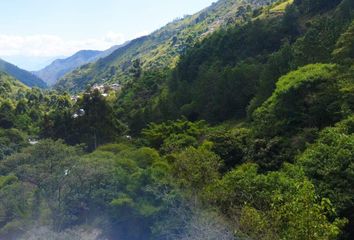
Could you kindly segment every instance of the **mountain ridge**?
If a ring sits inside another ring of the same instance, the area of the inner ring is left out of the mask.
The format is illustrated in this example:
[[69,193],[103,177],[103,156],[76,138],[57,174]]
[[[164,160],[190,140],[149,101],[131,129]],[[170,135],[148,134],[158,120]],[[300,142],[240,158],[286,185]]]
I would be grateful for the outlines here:
[[48,86],[47,85],[44,81],[33,74],[32,73],[22,69],[13,64],[10,63],[0,58],[0,71],[2,71],[15,78],[24,84],[29,87],[34,87],[45,88]]
[[106,82],[127,82],[131,77],[129,72],[135,60],[139,60],[143,69],[161,69],[167,67],[173,67],[177,63],[179,56],[185,52],[187,48],[192,46],[199,41],[218,29],[233,24],[241,23],[255,9],[274,2],[274,0],[250,0],[246,1],[240,0],[221,0],[217,2],[193,15],[188,15],[183,18],[171,22],[147,36],[136,39],[130,43],[121,52],[119,49],[110,56],[101,59],[95,63],[86,65],[72,72],[59,80],[55,87],[55,89],[74,92],[82,91],[89,85]]
[[127,42],[120,45],[116,45],[108,49],[103,51],[97,50],[81,50],[70,56],[66,58],[62,58],[54,60],[53,62],[41,70],[32,72],[35,75],[40,78],[44,81],[50,86],[54,85],[57,81],[59,79],[65,75],[69,73],[75,69],[89,63],[94,62],[101,58],[105,57],[109,55],[113,52],[121,47],[125,46],[129,42]]

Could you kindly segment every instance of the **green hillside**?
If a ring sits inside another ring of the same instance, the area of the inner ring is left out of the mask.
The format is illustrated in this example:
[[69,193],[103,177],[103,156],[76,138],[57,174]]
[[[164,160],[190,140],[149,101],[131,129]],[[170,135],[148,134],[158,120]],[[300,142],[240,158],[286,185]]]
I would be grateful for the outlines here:
[[111,82],[119,82],[123,83],[132,78],[131,69],[134,62],[139,61],[139,67],[146,70],[151,69],[161,69],[175,66],[180,55],[184,53],[186,49],[220,28],[225,27],[231,24],[237,24],[245,21],[253,14],[253,10],[275,1],[273,0],[221,0],[196,14],[176,20],[147,36],[134,40],[126,46],[116,51],[109,56],[100,60],[96,63],[84,66],[74,71],[61,79],[58,83],[55,88],[62,90],[77,91],[81,91],[96,83]]
[[[276,81],[283,75],[307,64],[333,62],[339,39],[351,23],[351,1],[331,1],[323,7],[316,9],[306,2],[290,5],[282,15],[273,15],[267,11],[284,3],[282,1],[264,9],[248,23],[216,32],[191,48],[182,56],[177,66],[171,73],[167,71],[150,71],[143,73],[141,77],[125,87],[117,102],[117,107],[127,119],[135,128],[142,127],[151,120],[158,121],[169,119],[171,115],[175,117],[183,115],[191,119],[205,119],[214,123],[220,122],[231,119],[239,119],[252,118],[252,112],[271,96],[276,86]],[[264,18],[258,16],[269,16]]]
[[86,50],[82,50],[67,58],[63,59],[58,59],[54,61],[49,65],[42,69],[32,73],[37,76],[47,83],[48,86],[53,86],[60,78],[83,65],[94,62],[101,58],[105,57],[109,55],[116,50],[128,43],[123,44],[114,46],[104,51]]
[[20,93],[25,91],[28,90],[28,87],[27,87],[23,84],[17,80],[7,74],[3,72],[0,72],[0,102],[2,98],[3,99],[13,99],[17,97]]
[[0,71],[4,72],[8,74],[17,79],[27,86],[29,87],[33,87],[46,88],[47,86],[45,82],[31,73],[25,70],[21,69],[16,66],[1,59],[0,60]]

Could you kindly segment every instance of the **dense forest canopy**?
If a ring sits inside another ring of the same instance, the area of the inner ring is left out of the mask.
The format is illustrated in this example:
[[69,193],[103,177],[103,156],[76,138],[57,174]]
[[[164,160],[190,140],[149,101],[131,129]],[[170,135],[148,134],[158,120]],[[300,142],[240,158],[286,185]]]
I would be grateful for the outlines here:
[[[104,66],[103,60],[75,71],[69,77],[75,76],[74,91],[79,89],[76,84],[87,83],[86,73],[109,77],[109,84],[88,86],[85,91],[75,94],[27,87],[5,73],[0,73],[0,239],[60,239],[189,240],[199,239],[222,240],[272,240],[276,239],[297,240],[349,240],[354,238],[354,4],[351,0],[329,0],[233,1],[216,2],[209,10],[217,9],[218,14],[231,14],[226,9],[237,2],[232,21],[194,42],[187,42],[179,57],[168,55],[166,59],[176,59],[173,64],[146,67],[146,59],[132,58],[122,84],[113,84],[122,73],[116,74],[116,69]],[[200,15],[199,24],[188,24],[191,16],[171,24],[187,24],[182,32],[166,33],[167,42],[190,39],[185,33],[194,33],[196,26],[202,27],[213,14],[205,16]],[[106,60],[115,58],[115,54],[131,55],[129,45],[121,48]],[[139,45],[144,38],[131,43]]]

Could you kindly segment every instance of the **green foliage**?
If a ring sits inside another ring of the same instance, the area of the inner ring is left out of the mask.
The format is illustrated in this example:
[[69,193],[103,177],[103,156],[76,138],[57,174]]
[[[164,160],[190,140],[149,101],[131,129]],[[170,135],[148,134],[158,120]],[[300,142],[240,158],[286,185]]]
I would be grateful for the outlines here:
[[314,13],[325,10],[334,6],[340,3],[340,0],[295,0],[294,3],[294,4],[298,5],[301,10],[305,13]]
[[27,145],[26,141],[27,141],[24,134],[16,129],[8,129],[6,130],[0,129],[0,160],[1,160],[6,156],[10,155],[16,152],[22,148],[23,147]]
[[292,67],[293,55],[292,48],[289,42],[285,42],[277,52],[271,54],[268,59],[266,65],[262,68],[259,76],[259,80],[257,88],[255,94],[254,98],[251,100],[247,109],[248,117],[250,118],[255,109],[256,109],[271,96],[276,86],[277,80],[283,75],[289,72]]
[[[79,156],[79,149],[65,146],[60,142],[55,142],[51,140],[44,140],[34,146],[25,149],[19,153],[6,158],[1,162],[0,169],[0,174],[5,175],[11,173],[15,174],[18,179],[21,180],[20,187],[27,185],[27,187],[31,194],[35,194],[32,199],[28,199],[28,201],[33,201],[34,206],[29,206],[25,208],[30,214],[25,219],[39,220],[36,218],[40,213],[37,207],[44,203],[50,211],[50,216],[51,222],[56,229],[61,229],[64,216],[62,212],[62,197],[61,193],[65,176],[68,171],[73,167],[75,163],[74,159]],[[15,220],[20,220],[23,218],[19,217]],[[30,194],[25,192],[24,192],[24,194]],[[19,200],[23,201],[21,197]],[[8,197],[5,198],[7,201]]]
[[226,170],[232,169],[234,167],[243,163],[247,160],[247,150],[252,141],[252,135],[250,129],[241,128],[230,131],[221,130],[217,131],[213,131],[208,135],[208,139],[213,143],[212,147],[212,151],[222,158],[225,164]]
[[148,141],[149,145],[157,149],[160,149],[165,152],[172,152],[180,150],[184,148],[192,145],[196,145],[201,142],[202,137],[205,135],[207,126],[206,122],[204,121],[195,122],[195,123],[184,120],[179,120],[175,121],[169,121],[159,124],[151,123],[147,128],[142,131],[144,138]]
[[6,186],[18,181],[17,177],[12,175],[8,175],[10,176],[0,176],[0,189],[4,188]]
[[64,107],[62,111],[53,112],[52,114],[46,117],[42,134],[45,137],[50,137],[56,139],[63,139],[68,143],[74,145],[82,143],[86,144],[89,151],[95,150],[98,146],[114,141],[123,135],[127,130],[126,126],[121,121],[115,117],[115,113],[110,103],[102,95],[99,91],[95,91],[91,92],[86,92],[84,95],[72,108],[68,107]]
[[15,176],[7,176],[5,177],[1,177],[3,180],[7,178],[8,183],[4,186],[1,186],[0,191],[0,200],[1,198],[0,207],[0,236],[5,239],[16,239],[22,234],[26,227],[32,224],[31,220],[32,209],[35,203],[33,198],[34,194],[33,188],[28,184],[17,181]]
[[[343,9],[342,4],[337,6],[338,2],[325,7],[323,2],[319,2],[321,11],[336,7],[338,11],[324,15],[317,15],[320,9],[313,12],[314,16],[310,18],[299,11],[300,6],[296,4],[289,6],[283,15],[271,18],[261,17],[241,26],[238,25],[215,33],[187,51],[181,58],[169,82],[169,89],[168,96],[161,99],[169,109],[168,113],[177,117],[181,115],[187,116],[190,120],[203,119],[214,122],[218,122],[234,118],[239,119],[245,117],[248,110],[248,116],[271,96],[276,86],[277,79],[290,71],[308,64],[322,62],[330,62],[332,58],[332,53],[340,36],[346,29],[347,24],[352,21],[351,13],[347,15],[342,14]],[[348,6],[347,12],[352,12],[352,6]]]
[[217,155],[203,146],[197,149],[191,147],[180,153],[175,154],[169,157],[169,161],[171,162],[173,168],[173,172],[175,179],[177,179],[179,185],[184,189],[189,189],[193,195],[201,191],[207,186],[219,178],[219,169],[221,169],[222,165],[221,159]]
[[[319,204],[313,186],[304,176],[300,169],[290,165],[286,165],[281,171],[270,173],[265,175],[256,173],[258,169],[257,165],[252,165],[248,164],[239,167],[227,174],[218,183],[211,187],[207,193],[208,198],[216,202],[219,207],[228,214],[239,214],[240,222],[240,230],[249,237],[258,239],[335,239],[340,233],[340,229],[346,221],[337,219],[332,224],[326,216],[327,213],[332,213],[329,200],[324,199]],[[240,213],[237,209],[241,209]]]
[[332,54],[335,60],[339,61],[340,62],[345,62],[349,60],[354,58],[354,45],[353,41],[354,37],[354,20],[345,33],[343,33],[337,42],[336,47]]
[[353,216],[354,196],[353,192],[347,190],[352,188],[354,181],[354,134],[354,118],[350,117],[336,125],[336,127],[328,128],[322,131],[318,140],[305,151],[299,158],[299,164],[304,167],[305,172],[314,183],[317,191],[321,196],[331,199],[339,214],[348,218],[350,221],[349,230],[353,225],[354,221]]
[[274,137],[278,134],[290,135],[300,130],[298,129],[315,127],[322,128],[331,124],[339,120],[342,115],[340,111],[342,105],[339,82],[336,76],[336,65],[316,64],[306,66],[290,73],[284,76],[278,81],[276,89],[271,97],[259,108],[254,112],[253,116],[256,128],[259,133]]
[[[130,226],[131,222],[138,220],[141,222],[140,231],[150,231],[145,227],[147,227],[152,217],[157,215],[161,210],[161,201],[154,194],[155,191],[161,190],[169,186],[168,180],[169,170],[168,166],[159,156],[154,150],[145,148],[134,151],[122,153],[122,159],[117,161],[116,172],[121,187],[120,192],[114,200],[110,203],[115,211],[113,215],[114,218],[125,220],[125,228]],[[129,202],[121,201],[123,195]],[[125,237],[129,239],[129,236],[123,236]],[[134,232],[130,233],[134,236]]]
[[[185,115],[190,119],[195,119],[200,118],[212,121],[221,121],[232,118],[241,118],[246,116],[246,108],[256,92],[256,87],[263,65],[258,59],[280,48],[281,44],[281,39],[285,37],[285,31],[282,27],[279,19],[271,19],[273,20],[260,21],[258,20],[245,25],[231,28],[225,31],[220,31],[206,39],[188,51],[181,59],[169,84],[170,97],[168,101],[172,108],[172,112]],[[247,48],[242,44],[247,38]]]
[[[280,169],[284,162],[291,162],[292,159],[291,152],[289,152],[289,145],[288,141],[284,138],[280,137],[276,137],[272,138],[254,138],[247,148],[247,153],[245,158],[249,161],[259,164],[262,170],[260,171],[272,171]],[[296,146],[293,147],[296,149]]]
[[136,134],[147,125],[150,121],[155,120],[162,118],[155,107],[158,100],[159,95],[163,88],[163,82],[167,76],[168,70],[164,68],[163,70],[157,71],[140,72],[137,77],[134,81],[127,83],[120,94],[119,92],[116,103],[114,105],[118,115],[123,119],[121,120],[128,123],[130,128]]
[[[303,165],[306,172],[310,177],[314,179],[319,192],[324,196],[329,197],[341,209],[345,208],[345,206],[353,206],[354,196],[347,191],[352,184],[353,173],[353,158],[354,160],[353,152],[354,142],[353,133],[339,130],[338,128],[328,128],[322,132],[316,143],[310,146],[300,158],[301,165]],[[354,119],[350,119],[351,123]]]
[[[294,197],[292,196],[290,200],[284,200],[283,196],[279,195],[274,196],[275,200],[274,213],[271,213],[279,220],[274,222],[278,228],[282,229],[286,226],[284,230],[279,233],[287,239],[315,239],[313,238],[322,239],[337,239],[341,232],[341,228],[346,224],[346,220],[337,219],[332,223],[327,219],[326,214],[333,214],[331,203],[328,199],[322,199],[320,203],[317,203],[313,185],[307,181],[302,185],[298,185],[298,194]],[[277,216],[283,216],[280,220]]]
[[310,22],[311,26],[308,30],[304,36],[297,39],[293,46],[294,64],[297,66],[303,66],[310,63],[325,63],[331,61],[331,54],[335,47],[338,38],[341,32],[345,30],[344,24],[340,24],[335,18],[325,17],[319,17]]
[[[155,150],[147,148],[136,149],[130,146],[116,145],[103,146],[97,151],[91,154],[82,156],[81,151],[77,148],[66,146],[60,142],[55,142],[51,140],[44,140],[36,145],[25,149],[20,153],[12,155],[1,162],[1,174],[14,173],[6,177],[0,177],[0,194],[7,194],[2,196],[2,204],[9,204],[12,198],[17,197],[11,206],[0,205],[0,213],[6,210],[6,214],[13,214],[6,217],[3,223],[0,227],[1,231],[0,236],[9,236],[17,232],[19,228],[27,229],[28,224],[34,221],[44,221],[58,231],[73,224],[79,224],[89,220],[94,220],[99,217],[109,219],[111,223],[110,228],[113,234],[120,236],[124,239],[140,239],[150,234],[149,226],[152,226],[152,218],[161,212],[162,200],[156,195],[159,191],[171,188],[169,173],[170,167],[159,155]],[[11,195],[6,189],[17,192],[17,187],[27,187],[28,191],[24,192],[29,199],[24,199],[19,195]],[[23,211],[22,215],[17,214],[14,210],[22,200],[23,204],[19,210]],[[18,228],[9,229],[8,224],[15,223],[19,223]],[[30,198],[28,194],[32,194]]]
[[21,91],[26,91],[27,89],[28,88],[15,79],[6,74],[2,72],[0,72],[0,99],[4,98],[8,99],[12,99]]

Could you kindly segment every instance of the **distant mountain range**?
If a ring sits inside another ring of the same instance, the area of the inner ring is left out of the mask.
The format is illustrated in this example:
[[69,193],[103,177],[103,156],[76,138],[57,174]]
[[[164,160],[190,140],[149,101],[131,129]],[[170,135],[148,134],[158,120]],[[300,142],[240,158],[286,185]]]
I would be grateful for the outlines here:
[[106,57],[116,50],[124,46],[129,43],[125,43],[125,44],[113,46],[107,50],[103,51],[89,50],[84,50],[80,51],[69,57],[64,59],[58,59],[54,61],[49,65],[43,69],[38,71],[33,72],[36,76],[40,78],[44,81],[50,86],[54,85],[59,79],[75,69],[76,69],[83,65],[97,61],[98,59]]
[[42,80],[38,77],[31,73],[16,66],[1,59],[0,60],[0,72],[4,72],[23,83],[24,84],[29,87],[33,87],[46,88],[47,84]]
[[136,39],[132,41],[125,46],[116,50],[112,54],[93,63],[84,65],[61,78],[55,86],[56,89],[74,92],[78,92],[83,90],[89,85],[105,82],[119,82],[123,83],[129,80],[130,76],[129,72],[135,60],[139,60],[143,70],[150,69],[162,69],[166,67],[173,67],[178,62],[179,56],[185,52],[187,48],[193,46],[202,39],[221,28],[234,24],[240,23],[244,20],[244,16],[246,9],[253,10],[272,3],[276,0],[220,0],[209,7],[195,14],[176,20],[147,36]]
[[178,61],[179,57],[189,48],[193,46],[198,42],[217,30],[243,21],[246,8],[253,10],[269,4],[276,0],[220,0],[209,7],[193,15],[189,15],[176,20],[147,36],[141,37],[121,45],[114,46],[104,51],[88,50],[82,50],[67,58],[54,60],[51,64],[39,71],[29,72],[21,69],[3,60],[0,61],[0,70],[7,73],[30,87],[34,86],[44,88],[48,86],[54,86],[55,89],[76,92],[84,90],[88,85],[92,85],[96,83],[113,82],[119,82],[123,83],[129,80],[131,77],[130,71],[135,60],[139,60],[142,70],[155,69],[162,69],[168,67],[174,67]]
[[18,55],[8,56],[2,56],[2,59],[17,66],[22,69],[24,69],[31,72],[40,70],[52,63],[53,61],[57,59],[65,58],[68,57],[64,55],[50,56],[39,56],[27,55],[16,54]]

